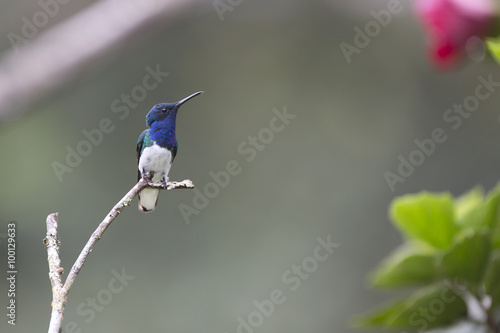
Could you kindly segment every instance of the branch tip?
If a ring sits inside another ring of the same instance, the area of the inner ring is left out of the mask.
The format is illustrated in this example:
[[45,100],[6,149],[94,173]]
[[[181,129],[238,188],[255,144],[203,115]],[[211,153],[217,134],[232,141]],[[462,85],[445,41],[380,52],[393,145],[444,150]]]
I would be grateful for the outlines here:
[[52,286],[53,293],[52,312],[49,330],[50,333],[58,333],[61,326],[62,317],[67,300],[68,294],[89,253],[108,227],[127,205],[128,207],[131,202],[139,192],[148,187],[167,190],[178,189],[190,189],[194,188],[192,181],[188,179],[179,182],[153,183],[149,179],[141,178],[136,184],[111,210],[92,234],[73,265],[64,283],[61,278],[64,270],[61,266],[59,254],[59,248],[60,244],[57,230],[58,226],[58,213],[52,213],[47,216],[47,235],[43,242],[46,246],[47,250],[49,266],[49,276]]

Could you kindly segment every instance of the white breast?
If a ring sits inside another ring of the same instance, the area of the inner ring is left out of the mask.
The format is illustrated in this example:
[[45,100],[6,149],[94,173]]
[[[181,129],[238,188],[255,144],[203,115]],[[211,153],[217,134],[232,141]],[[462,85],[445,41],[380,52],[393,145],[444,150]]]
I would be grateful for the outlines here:
[[166,181],[168,181],[168,174],[171,167],[172,154],[168,149],[160,147],[156,143],[152,146],[144,149],[140,158],[138,167],[140,172],[142,173],[151,171],[154,172],[154,176],[152,180],[155,182],[159,182],[164,176]]

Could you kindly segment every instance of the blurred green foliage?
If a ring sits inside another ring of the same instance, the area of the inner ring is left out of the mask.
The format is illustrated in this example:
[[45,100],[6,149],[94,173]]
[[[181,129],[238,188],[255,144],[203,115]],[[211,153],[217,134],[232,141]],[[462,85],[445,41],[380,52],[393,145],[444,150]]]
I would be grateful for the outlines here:
[[472,307],[471,298],[484,303],[485,319],[497,310],[500,303],[500,262],[499,255],[500,245],[497,241],[500,228],[500,221],[498,211],[500,196],[500,186],[498,186],[485,196],[482,190],[477,188],[456,199],[449,193],[436,194],[427,192],[399,197],[392,202],[390,212],[393,223],[406,238],[405,244],[396,250],[380,264],[371,277],[371,285],[378,288],[419,287],[410,295],[356,320],[356,326],[367,327],[374,326],[388,328],[400,328],[420,331],[453,323],[467,316],[467,306]]

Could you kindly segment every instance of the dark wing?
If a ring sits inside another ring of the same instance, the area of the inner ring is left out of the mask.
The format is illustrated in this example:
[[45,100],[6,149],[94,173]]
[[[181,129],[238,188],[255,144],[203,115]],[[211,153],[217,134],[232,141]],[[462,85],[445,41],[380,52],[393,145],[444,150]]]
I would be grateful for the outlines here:
[[141,178],[141,173],[138,168],[140,158],[144,143],[145,138],[149,130],[150,129],[147,129],[143,131],[139,137],[137,143],[136,152],[137,150],[137,159],[138,179],[137,178],[138,182]]

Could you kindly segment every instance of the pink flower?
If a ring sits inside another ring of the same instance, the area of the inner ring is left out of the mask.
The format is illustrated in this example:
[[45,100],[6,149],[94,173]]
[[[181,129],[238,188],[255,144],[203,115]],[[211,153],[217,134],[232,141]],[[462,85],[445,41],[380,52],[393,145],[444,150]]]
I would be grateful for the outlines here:
[[428,31],[431,47],[431,57],[438,67],[445,68],[456,62],[460,55],[463,55],[467,42],[473,36],[483,39],[492,27],[495,11],[493,0],[417,0],[415,4],[415,8],[420,19]]

